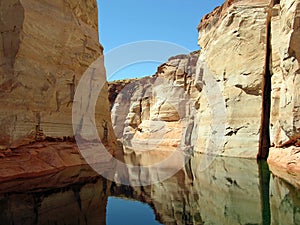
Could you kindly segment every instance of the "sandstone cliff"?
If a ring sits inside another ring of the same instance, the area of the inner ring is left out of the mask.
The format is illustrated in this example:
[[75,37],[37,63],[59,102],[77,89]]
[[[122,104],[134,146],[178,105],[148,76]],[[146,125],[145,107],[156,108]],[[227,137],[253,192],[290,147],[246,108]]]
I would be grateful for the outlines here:
[[[221,7],[217,7],[213,12],[203,17],[199,26],[199,44],[202,51],[190,55],[174,57],[160,67],[154,77],[142,78],[121,87],[120,96],[116,96],[116,102],[112,109],[112,117],[118,138],[123,138],[125,145],[132,147],[132,143],[147,144],[152,139],[155,144],[158,140],[163,145],[178,146],[191,149],[195,152],[200,152],[228,156],[256,158],[258,150],[261,158],[267,158],[270,146],[282,147],[299,145],[299,113],[298,109],[299,89],[298,77],[299,73],[299,0],[291,0],[271,1],[267,0],[245,1],[236,1],[228,0]],[[168,130],[164,134],[163,129]]]
[[262,109],[262,86],[265,66],[266,62],[267,42],[267,38],[268,11],[271,7],[269,1],[226,1],[222,7],[218,8],[210,15],[205,16],[198,27],[199,31],[199,44],[202,48],[201,60],[206,64],[207,69],[211,71],[213,78],[217,83],[225,102],[226,121],[225,128],[226,130],[223,145],[223,154],[233,156],[256,157],[259,144],[259,138]]
[[190,109],[195,102],[189,98],[192,89],[196,88],[192,86],[192,82],[195,78],[196,64],[198,56],[198,52],[194,52],[189,55],[181,55],[173,57],[167,62],[159,67],[157,73],[151,77],[147,77],[136,80],[127,81],[125,86],[123,82],[118,82],[110,83],[109,91],[109,96],[116,96],[111,112],[113,125],[117,138],[122,139],[125,146],[136,149],[157,149],[163,147],[174,147],[191,145],[189,140],[181,139],[185,133],[189,123],[192,123]]
[[[86,69],[98,58],[102,55],[102,48],[98,40],[98,31],[97,6],[95,0],[80,1],[76,0],[47,0],[43,1],[29,0],[2,0],[0,4],[0,94],[0,148],[14,148],[35,141],[47,139],[54,139],[65,140],[69,137],[73,137],[72,120],[72,108],[75,92],[79,81]],[[99,121],[98,128],[99,135],[103,139],[105,133],[102,126],[103,121],[110,130],[109,104],[107,98],[107,89],[106,84],[101,92],[98,102],[102,104],[96,106],[96,120]],[[98,66],[103,69],[103,59]],[[106,80],[103,73],[101,79]],[[109,136],[108,141],[112,141]]]
[[[209,15],[204,17],[199,26],[199,44],[202,48],[199,55],[194,55],[193,60],[185,59],[191,57],[175,57],[159,68],[155,77],[168,81],[154,96],[166,95],[161,91],[168,89],[170,93],[164,99],[168,101],[170,106],[166,107],[160,114],[169,116],[165,120],[169,122],[179,121],[183,128],[176,141],[184,140],[182,144],[194,147],[194,151],[225,155],[227,156],[256,157],[258,147],[262,106],[262,93],[261,89],[264,71],[267,48],[267,12],[270,7],[268,1],[251,2],[239,1],[235,2],[229,1]],[[155,115],[155,107],[160,107],[151,97],[148,104],[150,115]],[[134,115],[134,110],[130,110],[130,115]],[[134,97],[138,100],[144,96]],[[134,129],[141,126],[139,122]],[[114,109],[111,117],[114,118]],[[181,93],[177,90],[180,86]],[[145,109],[141,109],[142,114]]]
[[221,85],[226,101],[227,129],[232,126],[236,132],[228,139],[224,150],[236,147],[237,151],[248,148],[247,152],[254,156],[257,145],[260,150],[260,157],[266,158],[269,147],[283,148],[290,147],[285,151],[271,150],[270,162],[276,162],[289,168],[299,170],[298,150],[297,150],[299,134],[299,81],[299,12],[300,2],[296,0],[278,0],[273,1],[226,1],[223,6],[218,8],[203,18],[199,26],[199,44],[202,48],[202,59],[221,81]]
[[282,1],[274,7],[272,13],[271,26],[272,62],[271,60],[272,76],[272,94],[271,92],[272,100],[271,117],[272,141],[276,147],[288,146],[292,144],[299,145],[298,141],[300,137],[300,113],[299,109],[300,103],[300,94],[299,90],[300,84],[300,7],[300,1]]
[[[300,85],[299,79],[300,71],[300,16],[300,1],[289,1],[282,1],[274,7],[272,13],[271,26],[272,62],[271,60],[272,75],[271,84],[272,82],[271,103],[271,118],[270,122],[271,128],[271,140],[275,148],[271,149],[269,161],[278,165],[290,171],[300,171],[299,149],[300,127],[299,121],[300,115],[299,107],[300,95],[299,91]],[[284,149],[282,150],[275,149],[279,147]]]

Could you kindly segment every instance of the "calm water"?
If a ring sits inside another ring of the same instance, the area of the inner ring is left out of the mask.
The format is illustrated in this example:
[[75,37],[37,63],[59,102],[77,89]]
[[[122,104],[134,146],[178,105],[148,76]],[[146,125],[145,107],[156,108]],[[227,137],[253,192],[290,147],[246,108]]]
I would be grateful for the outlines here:
[[128,225],[187,224],[219,224],[249,224],[300,224],[300,191],[292,185],[270,174],[266,164],[259,165],[253,160],[222,158],[217,158],[209,168],[203,172],[197,171],[197,159],[192,159],[191,166],[179,172],[174,176],[163,182],[144,187],[134,187],[118,185],[98,176],[87,166],[70,168],[55,174],[28,180],[18,180],[11,182],[0,182],[0,225],[29,225],[33,224],[62,225],[70,224],[95,225]]

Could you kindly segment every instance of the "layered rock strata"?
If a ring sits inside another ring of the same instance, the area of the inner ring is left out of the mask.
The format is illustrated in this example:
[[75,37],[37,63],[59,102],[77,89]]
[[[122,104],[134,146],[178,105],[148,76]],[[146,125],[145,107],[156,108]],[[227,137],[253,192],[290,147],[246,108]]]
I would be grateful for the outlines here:
[[[299,130],[299,103],[300,96],[299,89],[300,85],[299,78],[300,71],[299,67],[300,59],[300,32],[300,1],[289,1],[280,1],[280,4],[275,5],[272,12],[271,29],[272,34],[271,38],[272,48],[272,91],[271,95],[272,99],[271,104],[271,141],[274,147],[270,150],[270,156],[268,161],[272,164],[289,172],[285,175],[277,171],[276,172],[290,181],[294,175],[291,175],[300,171]],[[275,167],[272,171],[275,171]]]
[[[258,147],[262,106],[262,84],[267,48],[266,44],[267,32],[267,18],[266,13],[269,8],[269,2],[265,1],[255,2],[240,2],[226,2],[224,6],[218,8],[211,14],[204,17],[199,26],[199,44],[202,48],[199,56],[194,55],[192,64],[182,56],[172,58],[164,65],[159,68],[156,75],[157,79],[167,80],[173,87],[161,87],[159,94],[164,90],[170,90],[170,95],[166,97],[173,107],[168,106],[162,107],[161,118],[169,122],[174,121],[180,121],[183,127],[179,140],[186,139],[183,144],[194,147],[194,151],[230,156],[249,157],[256,157]],[[156,105],[153,99],[149,98],[150,115],[154,115]],[[181,89],[183,94],[173,94],[180,93],[176,89],[178,85]],[[180,101],[184,102],[184,106],[177,107]],[[185,115],[181,116],[180,110],[184,111]],[[163,118],[164,113],[169,118]],[[140,129],[139,124],[135,128]],[[185,69],[189,66],[191,70]],[[112,115],[114,119],[114,110]]]
[[136,149],[140,149],[144,148],[151,149],[156,149],[160,147],[175,147],[183,145],[191,145],[189,140],[181,140],[188,128],[188,124],[192,122],[191,113],[193,101],[190,97],[192,90],[196,89],[192,84],[196,74],[196,64],[198,56],[198,52],[194,52],[189,55],[181,55],[173,57],[167,62],[159,67],[157,72],[154,76],[128,82],[126,85],[122,85],[118,82],[111,83],[109,89],[111,90],[109,94],[111,97],[117,95],[111,111],[114,128],[117,138],[122,139],[125,146]]
[[[0,149],[13,148],[36,141],[47,139],[56,139],[63,140],[67,137],[73,137],[72,120],[72,107],[77,87],[82,76],[87,69],[92,70],[91,64],[102,55],[102,47],[98,41],[98,30],[97,7],[95,0],[80,1],[76,0],[35,1],[31,0],[5,0],[0,3],[0,59],[0,102],[2,106],[0,110]],[[113,138],[104,136],[111,131],[109,108],[107,97],[107,86],[104,85],[99,97],[96,107],[96,116],[99,136],[111,143]],[[95,68],[96,76],[105,84],[105,78],[103,59],[99,59],[99,69]],[[106,124],[106,128],[109,132],[105,131],[102,124]],[[86,92],[92,91],[87,89]]]

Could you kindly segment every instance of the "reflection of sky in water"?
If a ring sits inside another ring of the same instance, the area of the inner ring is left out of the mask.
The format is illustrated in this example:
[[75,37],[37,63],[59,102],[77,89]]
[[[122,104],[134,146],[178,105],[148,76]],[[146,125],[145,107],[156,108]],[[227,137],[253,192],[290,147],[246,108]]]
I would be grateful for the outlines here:
[[108,200],[106,217],[106,221],[107,225],[139,225],[143,224],[152,225],[160,225],[160,223],[155,220],[155,215],[153,209],[152,209],[146,204],[140,202],[129,200],[127,200],[119,198],[109,197]]

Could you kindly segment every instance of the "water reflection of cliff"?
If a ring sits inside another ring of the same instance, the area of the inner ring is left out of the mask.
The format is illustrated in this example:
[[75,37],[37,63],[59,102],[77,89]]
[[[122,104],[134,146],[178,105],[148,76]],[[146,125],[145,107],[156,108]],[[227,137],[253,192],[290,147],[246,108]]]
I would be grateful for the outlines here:
[[217,158],[204,173],[197,171],[200,157],[192,157],[189,166],[179,172],[174,176],[163,182],[144,187],[134,187],[118,185],[100,177],[87,167],[74,167],[61,172],[47,176],[24,181],[20,180],[10,182],[0,183],[0,224],[106,224],[106,210],[107,200],[109,196],[125,197],[147,203],[152,207],[156,215],[157,220],[164,224],[300,224],[300,193],[297,188],[274,176],[268,176],[267,167],[259,167],[255,161],[229,158]]

